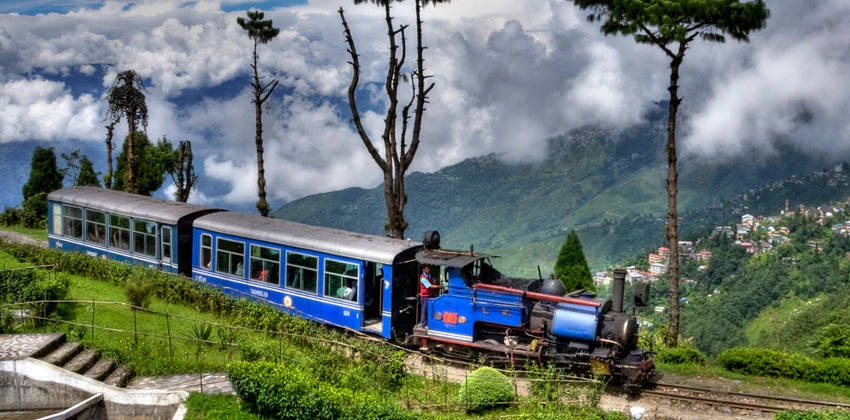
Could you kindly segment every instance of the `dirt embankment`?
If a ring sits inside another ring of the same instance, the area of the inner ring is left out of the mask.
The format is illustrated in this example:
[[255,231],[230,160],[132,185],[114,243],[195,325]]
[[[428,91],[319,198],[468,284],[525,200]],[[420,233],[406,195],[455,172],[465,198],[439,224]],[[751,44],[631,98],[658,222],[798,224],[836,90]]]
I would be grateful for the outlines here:
[[47,247],[47,243],[43,241],[36,240],[25,235],[20,233],[0,230],[0,240],[3,240],[16,243],[20,243],[39,246],[42,247]]

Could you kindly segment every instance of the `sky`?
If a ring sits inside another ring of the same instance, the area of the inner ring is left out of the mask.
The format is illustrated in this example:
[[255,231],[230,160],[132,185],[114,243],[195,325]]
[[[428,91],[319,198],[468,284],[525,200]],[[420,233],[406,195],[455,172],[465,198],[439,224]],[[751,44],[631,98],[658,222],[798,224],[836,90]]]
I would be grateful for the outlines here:
[[[202,182],[190,201],[245,206],[256,202],[256,156],[249,62],[252,42],[235,21],[249,9],[259,7],[280,31],[279,36],[259,48],[261,75],[281,82],[263,113],[268,195],[273,208],[306,195],[352,187],[372,188],[382,183],[382,173],[366,151],[350,120],[347,93],[352,74],[338,10],[343,8],[359,52],[362,70],[359,97],[364,124],[378,142],[387,103],[383,93],[388,45],[382,9],[369,5],[354,6],[352,0],[222,1],[185,1],[1,0],[0,5],[0,145],[33,140],[54,144],[75,140],[101,147],[105,138],[106,92],[119,72],[132,68],[145,79],[150,139],[191,140]],[[668,98],[669,61],[657,47],[636,44],[628,37],[603,35],[573,3],[563,0],[459,0],[423,10],[426,70],[435,84],[424,118],[422,141],[411,171],[431,172],[471,157],[493,152],[512,162],[540,161],[546,154],[545,139],[583,125],[600,123],[622,128],[640,122],[653,102]],[[745,155],[769,158],[779,144],[791,145],[802,153],[826,156],[850,152],[850,0],[766,0],[771,12],[766,28],[751,35],[749,43],[693,43],[681,68],[679,149],[683,159],[723,159]],[[396,24],[412,24],[413,1],[394,5]],[[121,123],[115,137],[122,140],[128,129]],[[409,48],[411,56],[415,47],[411,32]]]

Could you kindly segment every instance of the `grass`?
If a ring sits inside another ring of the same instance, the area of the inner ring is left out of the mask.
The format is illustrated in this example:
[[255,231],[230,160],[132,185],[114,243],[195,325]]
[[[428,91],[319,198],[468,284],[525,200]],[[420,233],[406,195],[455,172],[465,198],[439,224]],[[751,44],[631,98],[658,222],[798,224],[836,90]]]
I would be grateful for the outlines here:
[[32,264],[20,262],[12,256],[5,252],[0,251],[0,270],[19,268],[32,266]]
[[242,409],[241,404],[236,396],[230,395],[206,395],[198,393],[191,393],[185,403],[187,410],[184,419],[189,420],[261,420],[265,418]]
[[2,226],[2,230],[12,232],[20,233],[25,235],[33,239],[46,242],[48,239],[48,234],[47,229],[41,228],[26,228],[22,226],[18,225],[12,225],[10,226]]
[[[71,275],[68,300],[74,302],[63,304],[60,310],[61,317],[68,323],[53,322],[49,328],[67,333],[70,340],[80,341],[85,345],[98,348],[107,355],[133,367],[138,375],[144,376],[207,371],[223,371],[226,363],[239,357],[239,351],[231,345],[222,345],[223,340],[218,330],[235,331],[242,340],[250,342],[268,341],[265,335],[259,332],[218,327],[213,324],[226,324],[227,320],[180,305],[171,304],[155,297],[147,310],[133,310],[125,304],[127,300],[122,288],[107,283],[89,280],[83,277]],[[200,337],[194,332],[206,325],[216,331],[207,337]]]
[[657,369],[668,377],[662,377],[661,381],[676,380],[670,376],[679,377],[696,378],[710,382],[717,380],[734,386],[730,391],[741,392],[762,392],[766,389],[777,395],[783,395],[796,398],[833,401],[837,402],[850,403],[850,388],[821,383],[814,383],[780,378],[758,377],[744,375],[731,372],[716,366],[680,365],[657,363]]

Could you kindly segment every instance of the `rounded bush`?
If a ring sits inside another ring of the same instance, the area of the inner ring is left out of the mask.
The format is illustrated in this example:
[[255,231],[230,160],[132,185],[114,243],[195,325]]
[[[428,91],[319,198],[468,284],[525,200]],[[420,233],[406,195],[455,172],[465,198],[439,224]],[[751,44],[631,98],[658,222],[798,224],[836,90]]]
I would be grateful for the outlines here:
[[655,356],[655,360],[662,363],[677,364],[694,364],[702,366],[707,365],[707,359],[699,350],[689,347],[677,347],[675,348],[667,348],[662,350]]
[[461,385],[458,395],[459,401],[465,405],[468,412],[479,412],[500,407],[506,407],[515,400],[515,395],[514,388],[509,378],[500,372],[490,367],[481,367],[470,374],[467,378]]

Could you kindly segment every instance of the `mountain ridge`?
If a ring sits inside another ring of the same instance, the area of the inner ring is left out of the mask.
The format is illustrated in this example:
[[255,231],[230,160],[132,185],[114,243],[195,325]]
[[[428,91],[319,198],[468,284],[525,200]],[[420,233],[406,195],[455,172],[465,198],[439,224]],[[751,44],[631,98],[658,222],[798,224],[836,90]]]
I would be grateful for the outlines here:
[[[547,140],[547,158],[541,163],[507,163],[494,154],[477,156],[428,174],[415,172],[408,175],[406,181],[408,195],[405,216],[409,224],[408,237],[415,240],[425,230],[440,230],[445,246],[462,249],[474,248],[504,256],[499,269],[514,275],[536,276],[538,265],[545,276],[550,271],[560,245],[571,227],[578,229],[591,266],[598,268],[620,261],[636,251],[663,243],[663,221],[666,216],[666,159],[663,153],[665,127],[654,120],[622,130],[595,125],[580,128]],[[795,174],[814,170],[842,161],[839,156],[828,162],[801,155],[794,150],[780,148],[775,157],[754,166],[752,156],[725,162],[707,162],[688,158],[680,163],[679,209],[681,214],[701,209],[740,193]],[[273,212],[273,216],[305,223],[381,235],[386,213],[382,185],[370,189],[354,188],[309,196],[290,202]],[[616,221],[647,214],[657,228],[654,233],[640,229],[642,236],[619,232],[633,244],[627,246],[599,230],[605,225],[614,233]],[[693,227],[680,221],[683,233]]]

